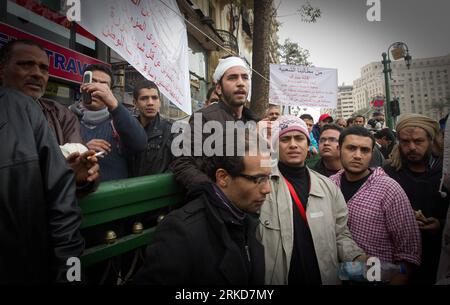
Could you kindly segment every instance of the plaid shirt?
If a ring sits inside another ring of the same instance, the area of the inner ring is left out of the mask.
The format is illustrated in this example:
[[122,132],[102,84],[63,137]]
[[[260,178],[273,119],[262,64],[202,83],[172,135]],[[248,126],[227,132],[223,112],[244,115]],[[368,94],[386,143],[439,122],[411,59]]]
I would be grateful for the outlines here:
[[[349,212],[348,226],[353,238],[360,247],[369,255],[378,257],[381,261],[394,263],[404,261],[419,265],[421,261],[421,239],[419,229],[412,209],[408,198],[404,191],[398,183],[387,175],[382,168],[375,168],[367,180],[347,203]],[[344,170],[342,170],[329,178],[339,187],[341,186],[341,180]]]

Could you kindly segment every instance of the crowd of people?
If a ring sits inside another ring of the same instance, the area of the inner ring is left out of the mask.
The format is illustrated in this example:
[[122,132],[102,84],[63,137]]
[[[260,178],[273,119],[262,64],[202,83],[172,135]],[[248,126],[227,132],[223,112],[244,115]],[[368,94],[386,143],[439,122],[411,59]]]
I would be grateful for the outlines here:
[[[0,283],[67,283],[67,260],[83,253],[87,237],[80,233],[82,215],[76,200],[96,190],[100,182],[171,172],[186,190],[185,204],[167,215],[157,228],[156,234],[146,250],[145,261],[132,280],[138,284],[240,285],[257,284],[341,284],[340,265],[350,262],[364,264],[372,257],[399,268],[390,277],[370,284],[421,284],[448,283],[450,278],[449,259],[448,184],[443,173],[444,137],[445,126],[423,115],[407,114],[400,117],[393,131],[384,127],[384,114],[376,111],[368,121],[364,116],[335,120],[328,114],[321,115],[316,125],[311,115],[282,115],[280,106],[269,105],[265,118],[259,119],[246,105],[250,88],[250,68],[241,58],[232,56],[220,59],[213,76],[215,84],[209,91],[203,108],[190,117],[190,149],[182,156],[174,157],[172,123],[160,116],[161,96],[158,85],[145,79],[134,86],[133,100],[137,115],[133,115],[112,93],[113,75],[108,66],[91,65],[84,70],[92,72],[92,82],[81,85],[82,99],[67,108],[52,100],[43,98],[49,77],[49,64],[46,52],[39,44],[29,40],[14,40],[0,48],[0,139],[2,143],[0,165],[1,188],[0,195]],[[197,154],[193,151],[206,146],[219,129],[223,131],[215,145],[223,145],[228,154]],[[198,128],[214,122],[214,131],[207,128],[198,136]],[[257,143],[262,143],[270,148],[268,153]],[[246,126],[242,138],[238,126]]]

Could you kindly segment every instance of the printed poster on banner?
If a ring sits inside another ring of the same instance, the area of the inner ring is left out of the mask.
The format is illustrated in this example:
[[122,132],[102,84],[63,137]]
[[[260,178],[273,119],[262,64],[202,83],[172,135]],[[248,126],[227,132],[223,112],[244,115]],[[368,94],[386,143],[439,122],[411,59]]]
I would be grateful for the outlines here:
[[288,65],[270,64],[270,80],[269,101],[273,104],[288,106],[316,107],[325,108],[336,108],[337,104],[337,93],[338,89],[337,82],[337,69],[311,67]]
[[190,115],[192,113],[188,61],[188,53],[187,32],[185,24],[175,0],[144,0],[125,1],[117,0],[97,0],[95,1],[83,1],[81,5],[81,18],[80,25],[90,32],[119,54],[146,78],[156,83],[162,94],[181,110]]

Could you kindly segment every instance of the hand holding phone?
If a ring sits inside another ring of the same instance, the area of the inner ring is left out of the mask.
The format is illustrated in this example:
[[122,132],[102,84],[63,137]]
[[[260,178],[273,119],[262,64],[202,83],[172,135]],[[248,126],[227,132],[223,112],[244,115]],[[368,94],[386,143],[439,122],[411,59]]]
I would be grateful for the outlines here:
[[[86,92],[82,92],[82,100],[84,104],[91,104],[92,102],[92,98],[90,93]],[[83,75],[83,84],[86,83],[92,83],[92,71],[86,71]]]

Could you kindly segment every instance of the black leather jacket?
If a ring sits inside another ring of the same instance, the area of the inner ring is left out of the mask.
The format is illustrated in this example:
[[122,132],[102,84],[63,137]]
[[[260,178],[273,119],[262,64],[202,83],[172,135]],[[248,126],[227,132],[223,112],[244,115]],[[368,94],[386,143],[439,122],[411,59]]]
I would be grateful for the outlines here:
[[17,91],[9,90],[0,87],[0,141],[1,145],[0,152],[0,284],[8,283],[19,284],[37,284],[67,281],[66,274],[67,268],[66,263],[68,258],[80,256],[84,248],[84,242],[79,232],[82,217],[76,201],[74,174],[68,166],[61,152],[54,134],[51,130],[40,108],[31,98]]

